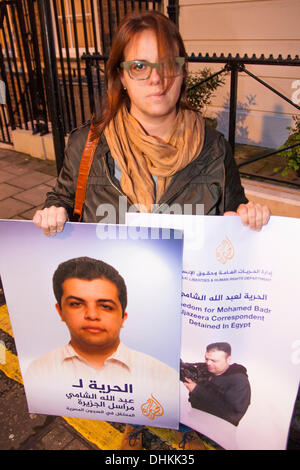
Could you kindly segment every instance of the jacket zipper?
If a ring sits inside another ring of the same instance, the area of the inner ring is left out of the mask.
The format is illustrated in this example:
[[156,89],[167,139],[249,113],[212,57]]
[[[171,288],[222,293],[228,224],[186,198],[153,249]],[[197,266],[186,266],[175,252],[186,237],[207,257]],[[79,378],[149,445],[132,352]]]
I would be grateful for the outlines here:
[[161,207],[165,205],[170,205],[168,204],[172,202],[172,200],[173,200],[183,191],[181,190],[178,191],[168,200],[160,204],[153,212],[154,213],[158,212]]
[[111,179],[107,166],[106,159],[105,161],[105,156],[102,156],[102,160],[103,159],[105,173],[111,185],[117,190],[120,195],[125,196],[132,205],[133,205],[132,201],[130,200],[126,194],[115,185]]
[[[126,197],[132,206],[133,205],[134,205],[127,195],[116,186],[111,179],[107,166],[106,159],[105,161],[105,156],[102,156],[103,161],[104,165],[105,173],[111,185],[117,190],[119,194]],[[171,197],[173,198],[171,198],[165,202],[161,203],[152,213],[157,213],[162,206],[167,205],[175,198],[180,194],[181,190],[179,190],[176,194]]]

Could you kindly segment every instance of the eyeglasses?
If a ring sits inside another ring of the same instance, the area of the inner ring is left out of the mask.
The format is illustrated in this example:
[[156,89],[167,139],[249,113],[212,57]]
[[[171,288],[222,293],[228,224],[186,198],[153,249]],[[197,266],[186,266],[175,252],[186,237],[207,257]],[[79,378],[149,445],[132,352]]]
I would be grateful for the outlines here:
[[159,75],[164,78],[172,78],[180,75],[185,61],[185,57],[176,57],[173,59],[166,59],[161,61],[157,63],[152,63],[145,60],[141,60],[125,61],[120,64],[121,67],[126,70],[130,78],[136,80],[147,80],[150,76],[154,68],[156,68]]

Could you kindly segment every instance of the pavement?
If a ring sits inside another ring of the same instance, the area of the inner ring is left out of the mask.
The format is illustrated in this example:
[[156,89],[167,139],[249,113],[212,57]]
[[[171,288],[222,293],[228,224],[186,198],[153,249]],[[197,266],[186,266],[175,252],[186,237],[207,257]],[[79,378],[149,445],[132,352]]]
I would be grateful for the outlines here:
[[[26,399],[17,357],[17,353],[1,283],[0,278],[0,431],[0,450],[117,450],[121,443],[124,425],[119,423],[112,423],[63,417],[32,414],[28,414]],[[54,185],[56,177],[56,167],[55,162],[45,161],[8,149],[0,149],[0,219],[18,219],[31,220],[36,210],[42,207],[47,192]],[[147,427],[145,443],[145,450],[179,450],[179,444],[172,430]],[[289,450],[300,450],[300,399],[295,409],[288,445]],[[217,444],[202,435],[207,450],[221,449]]]
[[39,160],[24,154],[16,152],[12,150],[0,149],[0,218],[5,219],[20,219],[31,220],[36,209],[42,207],[45,197],[47,191],[54,185],[56,177],[56,167],[55,162]]

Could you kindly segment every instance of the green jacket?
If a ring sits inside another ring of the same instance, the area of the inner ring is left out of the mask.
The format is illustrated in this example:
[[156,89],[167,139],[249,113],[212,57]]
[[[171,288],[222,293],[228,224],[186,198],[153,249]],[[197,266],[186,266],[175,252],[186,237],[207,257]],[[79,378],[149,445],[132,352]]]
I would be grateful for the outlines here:
[[[194,214],[201,213],[201,204],[205,205],[203,213],[207,215],[221,215],[226,211],[235,211],[240,203],[248,203],[241,185],[239,173],[229,145],[222,134],[206,124],[204,146],[198,158],[174,175],[165,192],[157,203],[154,212],[169,212]],[[123,202],[120,207],[120,196],[125,196],[115,175],[115,164],[103,133],[96,150],[88,180],[85,203],[83,209],[82,222],[124,223],[125,212]],[[46,202],[44,207],[59,206],[65,207],[68,212],[70,220],[74,220],[72,216],[76,190],[77,179],[81,157],[88,134],[89,128],[89,122],[70,134],[65,153],[64,163],[56,184],[52,191],[48,192]],[[116,220],[108,220],[105,208],[114,207]]]

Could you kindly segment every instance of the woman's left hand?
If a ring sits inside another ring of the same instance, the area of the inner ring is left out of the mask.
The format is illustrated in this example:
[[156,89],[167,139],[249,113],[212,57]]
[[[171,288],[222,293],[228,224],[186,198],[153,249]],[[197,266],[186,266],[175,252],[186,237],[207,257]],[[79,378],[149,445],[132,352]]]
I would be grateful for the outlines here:
[[271,214],[270,210],[266,205],[262,205],[251,201],[246,204],[240,204],[236,212],[229,211],[224,213],[224,216],[231,215],[240,216],[243,225],[248,225],[250,229],[260,231],[262,227],[268,223]]

